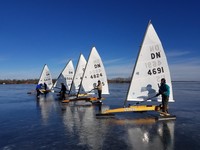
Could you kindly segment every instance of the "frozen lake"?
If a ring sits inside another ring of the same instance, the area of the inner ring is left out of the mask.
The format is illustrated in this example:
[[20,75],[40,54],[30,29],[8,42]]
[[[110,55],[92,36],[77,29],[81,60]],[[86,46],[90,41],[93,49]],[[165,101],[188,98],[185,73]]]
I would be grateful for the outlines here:
[[[70,149],[75,150],[86,149],[97,150],[101,149],[105,150],[109,149],[118,150],[116,149],[124,150],[128,149],[133,150],[160,150],[169,149],[186,150],[190,149],[195,150],[199,150],[200,142],[200,89],[200,82],[173,82],[173,90],[175,103],[170,103],[170,112],[178,117],[176,120],[166,121],[156,121],[152,118],[153,114],[151,112],[145,113],[124,113],[116,114],[115,118],[103,119],[97,119],[95,115],[98,111],[97,106],[75,106],[73,103],[69,104],[63,104],[50,93],[46,98],[42,97],[39,101],[34,94],[28,94],[26,93],[34,89],[36,85],[0,85],[0,149],[5,150],[18,150],[59,149]],[[119,84],[114,83],[109,84],[110,90],[110,95],[105,95],[106,99],[104,102],[103,109],[122,107],[125,99],[128,87],[128,84]]]

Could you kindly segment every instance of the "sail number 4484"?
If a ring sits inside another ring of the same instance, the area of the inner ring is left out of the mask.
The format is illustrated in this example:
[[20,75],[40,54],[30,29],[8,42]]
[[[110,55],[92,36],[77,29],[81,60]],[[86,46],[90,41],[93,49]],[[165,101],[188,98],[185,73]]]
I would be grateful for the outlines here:
[[147,75],[153,75],[157,74],[164,73],[164,68],[163,67],[159,67],[157,68],[149,69],[147,73],[149,74]]

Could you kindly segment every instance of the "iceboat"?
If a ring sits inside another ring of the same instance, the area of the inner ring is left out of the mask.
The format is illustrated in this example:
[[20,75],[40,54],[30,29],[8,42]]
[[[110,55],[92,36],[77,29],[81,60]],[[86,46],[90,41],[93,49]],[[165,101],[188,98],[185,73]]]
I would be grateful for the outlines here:
[[47,89],[46,90],[44,89],[41,90],[41,93],[46,93],[51,92],[51,89],[53,85],[52,78],[50,71],[47,65],[48,64],[45,64],[41,73],[40,78],[38,82],[38,84],[42,84],[44,87],[44,83],[47,85]]
[[[142,105],[140,104],[148,102],[157,103],[161,102],[161,96],[157,97],[155,96],[157,93],[159,89],[160,80],[164,78],[166,79],[166,83],[170,86],[170,91],[169,102],[174,102],[173,95],[172,85],[171,80],[169,68],[166,56],[161,42],[151,22],[152,21],[149,21],[143,41],[139,51],[133,71],[131,79],[131,83],[130,83],[126,98],[124,102],[124,106],[122,108],[110,109],[102,112],[96,115],[97,116],[113,116],[115,112],[116,113],[129,112],[138,112],[155,111],[161,113],[161,105]],[[175,118],[175,116],[169,114],[168,118]],[[127,102],[132,103],[130,102],[135,102],[135,104],[134,105],[128,104],[127,106]]]
[[[100,80],[102,84],[102,95],[107,94],[109,94],[109,91],[107,77],[106,73],[102,60],[95,47],[93,47],[91,51],[87,62],[85,68],[79,88],[77,93],[76,98],[69,99],[61,101],[64,103],[67,103],[73,101],[88,101],[94,103],[98,101],[100,100],[96,97],[95,91],[96,92],[97,92],[96,90],[97,82]],[[102,98],[101,100],[105,99],[106,98]],[[80,96],[81,95],[83,96]]]
[[61,83],[63,83],[66,87],[67,91],[66,95],[67,93],[68,95],[71,88],[72,81],[74,76],[74,68],[72,60],[69,60],[65,67],[64,68],[59,75],[57,79],[52,88],[52,90],[56,93],[58,93],[61,89]]

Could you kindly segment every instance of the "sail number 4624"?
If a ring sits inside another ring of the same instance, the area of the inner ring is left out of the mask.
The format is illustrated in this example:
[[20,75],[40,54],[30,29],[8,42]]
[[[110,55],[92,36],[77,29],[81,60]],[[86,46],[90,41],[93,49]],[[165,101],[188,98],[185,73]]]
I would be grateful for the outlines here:
[[164,73],[164,68],[163,67],[159,67],[157,68],[149,69],[147,73],[149,74],[147,75],[153,75],[157,74]]

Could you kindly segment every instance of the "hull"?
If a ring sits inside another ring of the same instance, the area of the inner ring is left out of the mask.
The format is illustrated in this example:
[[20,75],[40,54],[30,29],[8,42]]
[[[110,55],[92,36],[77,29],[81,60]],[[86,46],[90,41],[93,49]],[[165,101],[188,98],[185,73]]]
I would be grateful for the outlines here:
[[169,120],[176,119],[176,116],[174,115],[170,115],[172,114],[165,113],[161,111],[162,107],[159,105],[160,106],[154,105],[139,105],[137,106],[131,106],[123,108],[110,109],[102,112],[103,113],[96,114],[97,117],[114,117],[115,114],[113,113],[117,113],[132,112],[140,112],[153,111],[157,112],[161,115],[163,116],[159,116],[154,119],[159,120]]
[[[83,97],[82,98],[78,98],[63,100],[62,103],[66,103],[80,101],[86,101],[93,102],[91,103],[101,100],[96,97]],[[100,99],[102,100],[106,99],[104,98]]]
[[119,108],[107,110],[101,113],[104,114],[115,113],[130,112],[136,112],[151,111],[155,111],[160,110],[160,107],[155,105],[144,105],[140,106],[131,106],[123,108]]

